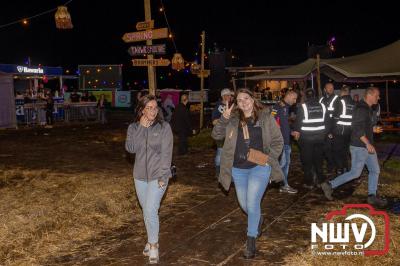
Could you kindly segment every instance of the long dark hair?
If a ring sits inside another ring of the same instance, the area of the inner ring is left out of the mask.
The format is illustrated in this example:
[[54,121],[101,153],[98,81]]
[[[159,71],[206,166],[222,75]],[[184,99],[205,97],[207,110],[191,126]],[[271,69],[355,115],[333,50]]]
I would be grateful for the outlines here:
[[[255,97],[252,91],[251,91],[247,89],[243,88],[237,90],[235,96],[235,102],[239,93],[245,93],[249,95],[254,101],[252,115],[252,119],[254,123],[258,121],[260,111],[264,109],[264,107]],[[244,114],[242,110],[238,107],[237,102],[236,103],[235,112],[239,114],[240,124],[242,125],[246,124],[246,119]]]
[[[140,120],[143,115],[143,113],[142,113],[146,106],[148,102],[153,101],[153,100],[157,102],[157,98],[153,95],[152,95],[149,94],[142,97],[141,98],[137,104],[137,106],[135,110],[135,117],[134,122],[140,122]],[[160,113],[160,110],[158,110],[158,112],[153,124],[160,123],[162,123],[163,119]]]

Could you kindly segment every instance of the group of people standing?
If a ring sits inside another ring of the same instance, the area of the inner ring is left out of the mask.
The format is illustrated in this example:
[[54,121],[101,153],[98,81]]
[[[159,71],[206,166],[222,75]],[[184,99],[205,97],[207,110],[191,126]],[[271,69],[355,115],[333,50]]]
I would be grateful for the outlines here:
[[[217,141],[217,150],[215,161],[218,180],[224,189],[228,191],[233,180],[239,205],[247,216],[247,237],[244,258],[254,258],[256,251],[256,239],[261,236],[264,218],[261,213],[261,201],[270,181],[283,182],[279,192],[295,194],[297,190],[289,185],[288,181],[291,152],[291,136],[298,142],[300,149],[300,156],[304,174],[304,186],[309,189],[321,187],[327,199],[332,200],[333,189],[361,175],[362,168],[367,165],[369,173],[368,203],[380,206],[385,205],[385,201],[376,195],[379,173],[379,166],[373,142],[373,133],[381,132],[375,125],[376,120],[371,107],[379,101],[379,88],[367,88],[363,99],[357,105],[350,99],[348,87],[342,87],[340,96],[333,95],[333,84],[329,83],[325,86],[325,96],[319,101],[316,97],[314,91],[310,89],[305,92],[306,99],[298,106],[295,120],[290,113],[291,107],[296,104],[298,94],[292,90],[288,90],[281,101],[271,108],[264,107],[256,98],[252,91],[245,89],[239,89],[234,93],[228,89],[221,90],[222,101],[218,102],[212,116],[213,128],[211,136]],[[129,126],[126,142],[126,151],[137,154],[134,169],[134,175],[136,191],[142,210],[148,238],[143,254],[149,257],[149,263],[157,263],[159,259],[158,233],[159,229],[158,210],[170,178],[173,142],[173,137],[170,125],[162,119],[156,97],[146,94],[137,105],[135,122]],[[327,181],[322,167],[324,154],[337,152],[331,162],[340,175],[331,181]],[[349,146],[351,154],[351,169],[347,162]],[[184,122],[186,117],[174,117]]]

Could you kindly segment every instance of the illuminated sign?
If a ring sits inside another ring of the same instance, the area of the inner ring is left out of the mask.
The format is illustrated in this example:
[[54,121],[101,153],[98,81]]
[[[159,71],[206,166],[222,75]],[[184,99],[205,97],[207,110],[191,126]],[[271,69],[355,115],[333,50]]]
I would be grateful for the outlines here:
[[20,73],[26,73],[39,74],[43,74],[44,72],[45,71],[41,68],[31,68],[24,66],[17,66],[17,71]]

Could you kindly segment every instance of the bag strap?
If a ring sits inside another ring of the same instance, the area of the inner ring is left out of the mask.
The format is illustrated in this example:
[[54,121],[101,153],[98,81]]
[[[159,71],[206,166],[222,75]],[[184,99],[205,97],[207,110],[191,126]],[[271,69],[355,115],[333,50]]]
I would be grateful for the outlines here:
[[249,134],[248,127],[246,123],[242,123],[242,128],[243,132],[244,140],[249,140]]

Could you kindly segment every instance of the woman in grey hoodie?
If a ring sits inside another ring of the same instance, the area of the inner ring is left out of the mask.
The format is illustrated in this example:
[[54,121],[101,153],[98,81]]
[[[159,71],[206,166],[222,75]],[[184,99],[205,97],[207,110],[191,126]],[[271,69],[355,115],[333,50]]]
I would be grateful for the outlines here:
[[169,124],[163,120],[157,105],[156,97],[152,95],[147,95],[142,97],[137,106],[135,122],[130,125],[128,129],[125,147],[128,152],[136,154],[133,173],[136,193],[143,212],[144,221],[147,233],[148,240],[143,251],[144,255],[149,257],[149,264],[158,263],[159,259],[159,247],[158,243],[159,227],[159,221],[158,212],[161,200],[166,190],[171,173],[171,165],[173,145],[173,135]]

